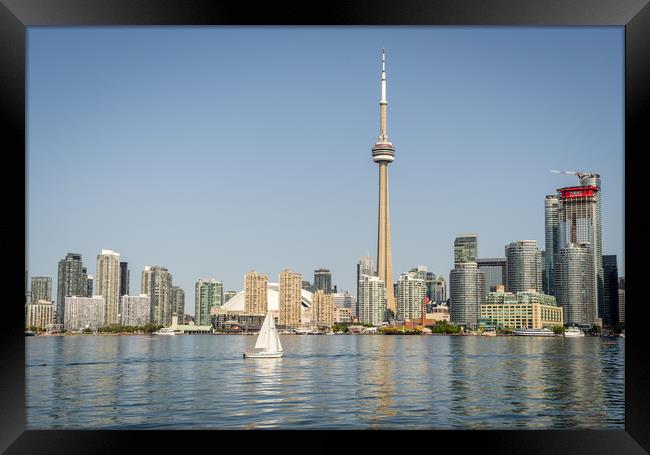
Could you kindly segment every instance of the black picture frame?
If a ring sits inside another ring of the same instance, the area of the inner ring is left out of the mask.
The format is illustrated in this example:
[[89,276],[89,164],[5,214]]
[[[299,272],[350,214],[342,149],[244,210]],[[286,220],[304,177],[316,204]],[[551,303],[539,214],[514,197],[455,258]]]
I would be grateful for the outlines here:
[[[327,450],[433,450],[443,446],[514,453],[644,453],[650,450],[650,403],[647,396],[650,383],[650,362],[643,335],[647,304],[640,300],[640,283],[636,282],[643,259],[649,257],[648,226],[642,218],[647,203],[644,197],[643,155],[649,151],[647,117],[650,86],[650,10],[647,0],[442,0],[426,2],[411,0],[351,4],[340,0],[296,6],[271,2],[252,5],[242,1],[213,2],[204,0],[112,0],[0,0],[0,89],[4,175],[1,181],[4,205],[0,225],[3,240],[5,279],[12,291],[3,303],[5,318],[2,333],[2,372],[0,376],[0,450],[10,454],[31,453],[118,453],[135,451],[136,444],[145,444],[146,450],[168,450],[175,441],[190,450],[225,450],[224,446],[234,443],[234,451],[270,443],[283,447],[290,446],[294,436],[285,431],[265,432],[264,440],[234,432],[218,433],[155,431],[25,431],[25,398],[24,311],[18,302],[24,299],[23,279],[18,258],[25,258],[26,221],[25,100],[26,26],[134,25],[477,25],[570,26],[612,25],[625,27],[625,204],[630,210],[625,210],[626,262],[625,273],[627,287],[625,366],[625,431],[553,431],[440,431],[421,433],[391,432],[345,432],[332,435],[315,443]],[[339,444],[339,434],[347,437]]]

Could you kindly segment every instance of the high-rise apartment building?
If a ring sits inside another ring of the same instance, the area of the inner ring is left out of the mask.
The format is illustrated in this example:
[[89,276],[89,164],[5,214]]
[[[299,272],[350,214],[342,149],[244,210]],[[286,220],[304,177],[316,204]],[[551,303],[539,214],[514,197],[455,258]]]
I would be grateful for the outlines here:
[[31,277],[31,303],[36,303],[39,301],[52,301],[52,277]]
[[120,287],[119,294],[120,296],[124,295],[128,295],[130,291],[130,271],[128,268],[128,262],[119,262],[120,272]]
[[557,303],[563,308],[565,323],[574,324],[597,324],[596,288],[594,284],[593,253],[590,243],[571,243],[560,249],[555,260],[555,279]]
[[104,297],[105,309],[105,325],[118,324],[119,320],[118,313],[119,315],[120,257],[119,253],[104,248],[97,256],[96,281],[97,290],[96,294]]
[[477,258],[476,262],[479,270],[485,274],[485,282],[484,293],[486,297],[494,286],[505,286],[507,279],[507,263],[506,258]]
[[171,288],[172,290],[172,276],[167,268],[159,266],[145,266],[141,276],[141,294],[147,294],[150,298],[151,312],[150,319],[151,323],[158,325],[170,326],[172,321],[172,315],[173,311],[171,303],[172,297]]
[[245,313],[252,315],[266,315],[268,304],[268,276],[259,274],[255,270],[248,272],[245,276],[245,281],[244,285],[245,293]]
[[85,296],[90,297],[94,296],[94,279],[93,275],[86,275],[86,292]]
[[211,320],[211,312],[212,308],[223,306],[223,283],[214,279],[198,279],[195,285],[195,321],[197,325],[209,325]]
[[63,323],[66,331],[76,331],[88,328],[94,330],[105,325],[106,316],[105,315],[105,299],[100,295],[90,297],[65,297],[65,318]]
[[333,294],[326,294],[321,288],[312,295],[312,312],[311,323],[317,326],[327,326],[331,327],[334,323],[334,301]]
[[512,243],[505,246],[506,266],[506,291],[514,293],[528,291],[532,289],[538,292],[542,291],[542,270],[541,253],[538,248],[536,240],[520,240]]
[[619,278],[618,293],[618,315],[619,323],[625,323],[625,280],[624,276]]
[[175,312],[181,324],[183,323],[185,312],[185,293],[183,289],[178,286],[172,286],[171,291],[171,299],[172,317]]
[[61,259],[58,264],[57,297],[57,307],[56,311],[58,324],[63,324],[65,316],[65,297],[72,296],[86,296],[87,289],[85,272],[83,272],[82,255],[75,253],[67,253],[65,258]]
[[122,295],[120,298],[120,324],[127,326],[143,326],[149,323],[151,314],[150,305],[150,297],[144,293],[138,296]]
[[[572,243],[577,244],[581,243],[586,244],[592,249],[593,294],[595,295],[596,315],[602,318],[604,311],[604,286],[602,256],[602,248],[600,214],[600,180],[598,174],[580,174],[582,186],[562,188],[558,189],[559,209],[558,248],[561,249]],[[565,317],[567,313],[565,309]]]
[[359,297],[360,293],[359,284],[362,276],[376,276],[374,268],[374,261],[372,256],[362,256],[359,260],[357,264],[357,281],[356,279],[357,287],[357,302],[355,312],[356,315],[359,315]]
[[615,327],[619,321],[619,300],[618,287],[619,281],[616,255],[604,255],[602,259],[603,261],[604,285],[604,297],[605,301],[603,317],[603,324],[610,327]]
[[398,280],[398,304],[397,319],[403,321],[411,321],[415,319],[421,318],[423,301],[426,296],[426,270],[424,274],[425,279],[421,278],[423,275],[416,270],[408,273],[401,274]]
[[47,329],[49,325],[53,323],[53,305],[51,300],[38,300],[38,301],[25,305],[25,329],[29,330],[30,328],[34,327],[41,330]]
[[290,269],[286,269],[279,274],[279,315],[278,324],[279,326],[296,328],[300,326],[301,322],[301,302],[302,278],[301,274],[292,272]]
[[314,271],[314,278],[313,293],[320,289],[324,291],[325,294],[329,294],[332,293],[332,275],[329,269],[320,268]]
[[454,243],[454,263],[456,264],[464,262],[475,262],[477,257],[478,247],[478,234],[463,234],[456,237]]
[[358,319],[361,324],[371,324],[377,326],[386,320],[386,312],[387,308],[386,297],[386,287],[383,281],[378,277],[374,276],[362,275],[359,284],[358,306],[359,308]]
[[436,301],[435,300],[435,290],[437,281],[436,278],[435,274],[432,272],[427,272],[425,281],[426,287],[426,296],[429,298],[430,302]]
[[455,268],[450,271],[449,285],[450,289],[450,294],[449,309],[451,321],[463,325],[470,327],[475,327],[478,321],[479,308],[485,299],[484,291],[485,287],[485,277],[484,273],[479,271],[476,262],[461,262],[456,264]]
[[548,295],[554,295],[555,290],[554,271],[554,264],[555,258],[559,250],[559,212],[559,200],[557,195],[546,195],[545,200],[545,250],[543,268],[543,291]]

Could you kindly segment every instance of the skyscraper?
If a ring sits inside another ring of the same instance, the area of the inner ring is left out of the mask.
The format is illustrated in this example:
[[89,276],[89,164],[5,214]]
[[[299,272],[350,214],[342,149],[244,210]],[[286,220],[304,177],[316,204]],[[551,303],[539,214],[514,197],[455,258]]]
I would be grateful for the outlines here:
[[145,294],[150,297],[151,307],[151,315],[150,320],[152,324],[170,326],[172,319],[171,293],[172,283],[172,276],[167,268],[159,266],[145,266],[141,276],[141,294]]
[[143,326],[149,323],[151,314],[150,307],[150,298],[146,294],[142,294],[138,296],[121,295],[120,300],[120,324],[128,326]]
[[625,278],[620,276],[618,286],[618,315],[619,323],[625,323]]
[[454,263],[456,264],[464,262],[476,262],[477,254],[478,247],[477,243],[478,234],[463,234],[456,237],[454,243]]
[[396,308],[393,284],[392,257],[388,186],[388,164],[394,161],[395,151],[392,143],[388,141],[387,128],[387,110],[386,87],[385,56],[384,50],[382,49],[381,91],[380,108],[380,130],[379,139],[372,148],[372,160],[379,164],[379,198],[378,221],[377,260],[377,275],[384,284],[386,289],[385,297],[388,310],[395,314]]
[[124,295],[128,295],[130,291],[130,272],[128,268],[128,262],[120,262],[119,267],[120,265],[120,287],[119,294],[120,296]]
[[604,281],[602,235],[601,210],[602,191],[600,175],[593,173],[586,173],[578,175],[582,188],[594,188],[598,189],[594,192],[595,202],[595,210],[593,234],[594,238],[592,242],[594,253],[594,267],[596,278],[596,285],[598,308],[598,316],[604,320],[606,311],[605,306]]
[[435,299],[434,299],[436,303],[443,303],[447,301],[447,284],[445,279],[443,275],[439,275],[436,280],[435,293]]
[[506,258],[477,258],[476,261],[478,269],[485,274],[485,281],[484,294],[486,298],[493,286],[506,285],[507,268],[506,264],[507,264]]
[[301,274],[292,272],[290,269],[284,269],[279,276],[279,315],[278,324],[279,326],[296,328],[300,326],[301,322],[301,300],[302,278]]
[[52,277],[31,277],[31,303],[37,304],[40,301],[52,301]]
[[265,315],[267,311],[268,287],[268,276],[259,274],[255,270],[248,272],[245,276],[245,281],[244,285],[245,293],[245,313],[250,314]]
[[224,292],[224,303],[228,302],[229,300],[237,294],[237,291],[233,290],[228,290]]
[[593,252],[590,243],[571,243],[560,249],[555,261],[555,279],[557,304],[563,307],[565,323],[572,324],[597,324],[596,289],[594,285],[593,260]]
[[537,242],[534,240],[521,240],[511,243],[505,246],[507,284],[506,289],[514,294],[533,289],[537,292],[541,292],[542,288],[542,271],[541,254],[537,247]]
[[[426,282],[417,271],[401,274],[398,281],[398,298],[397,319],[403,321],[421,318],[423,300],[426,296]],[[426,277],[426,270],[424,276]]]
[[435,274],[432,272],[427,272],[425,281],[426,287],[426,295],[429,299],[431,303],[435,301],[435,289],[437,281],[436,278]]
[[82,270],[83,269],[82,258],[81,254],[73,253],[67,253],[65,258],[61,259],[58,264],[57,297],[57,323],[63,324],[65,316],[65,297],[72,296],[85,296],[87,287],[86,284],[86,277]]
[[97,265],[96,269],[97,283],[97,290],[96,294],[104,297],[105,309],[105,325],[119,324],[119,301],[120,271],[119,261],[120,257],[119,253],[104,248],[97,256]]
[[179,319],[178,320],[182,322],[184,320],[185,310],[185,293],[183,289],[178,286],[172,286],[171,291],[171,303],[172,313],[176,313]]
[[479,309],[480,305],[485,301],[484,289],[485,285],[485,277],[484,273],[479,271],[476,262],[461,262],[456,264],[455,268],[450,271],[449,285],[450,289],[450,296],[449,309],[451,321],[460,324],[466,325],[472,327],[476,325],[478,321]]
[[603,324],[612,327],[616,326],[619,321],[619,312],[618,283],[619,281],[616,255],[603,255],[604,287],[604,297],[605,301],[603,317]]
[[86,294],[84,294],[88,297],[92,297],[94,294],[94,288],[93,283],[94,285],[94,279],[93,275],[86,275]]
[[357,296],[356,309],[356,315],[360,314],[359,313],[359,302],[360,290],[359,283],[362,276],[375,276],[374,263],[372,256],[362,256],[359,260],[357,264],[357,278],[356,282],[357,286],[356,298]]
[[195,285],[195,321],[197,325],[209,325],[211,318],[211,310],[215,307],[219,307],[223,305],[223,283],[214,279],[198,279]]
[[319,326],[332,326],[334,322],[334,307],[333,294],[326,294],[321,288],[312,295],[312,316],[311,320],[312,324]]
[[[314,271],[314,278],[313,293],[320,289],[324,291],[325,294],[330,294],[332,291],[331,280],[332,282],[332,275],[329,269],[320,268]],[[302,288],[302,282],[301,285]]]
[[362,275],[359,285],[358,307],[359,307],[358,319],[360,323],[367,324],[371,324],[377,326],[386,320],[386,310],[387,306],[386,299],[386,287],[384,283],[379,277]]
[[543,283],[544,281],[543,291],[548,295],[554,295],[555,290],[554,271],[554,261],[559,249],[558,239],[559,231],[559,216],[558,212],[559,206],[559,201],[557,195],[546,195],[545,200],[545,252],[543,268]]
[[337,293],[332,294],[335,307],[342,308],[347,308],[351,310],[351,314],[355,316],[357,315],[357,298],[348,291]]

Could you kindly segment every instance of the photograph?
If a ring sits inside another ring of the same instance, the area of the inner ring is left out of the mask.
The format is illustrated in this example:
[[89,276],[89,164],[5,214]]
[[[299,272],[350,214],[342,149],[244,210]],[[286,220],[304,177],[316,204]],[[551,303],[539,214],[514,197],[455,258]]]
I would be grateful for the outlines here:
[[621,26],[430,26],[27,26],[25,33],[25,429],[30,430],[219,430],[227,429],[420,430],[626,430],[625,265],[626,30]]

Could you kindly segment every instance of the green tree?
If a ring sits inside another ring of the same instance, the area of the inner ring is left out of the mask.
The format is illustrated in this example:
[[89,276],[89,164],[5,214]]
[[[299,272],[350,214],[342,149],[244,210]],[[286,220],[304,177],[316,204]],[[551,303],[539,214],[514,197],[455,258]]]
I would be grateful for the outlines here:
[[556,325],[552,327],[554,334],[559,335],[563,335],[565,331],[565,330],[564,326],[560,325]]

